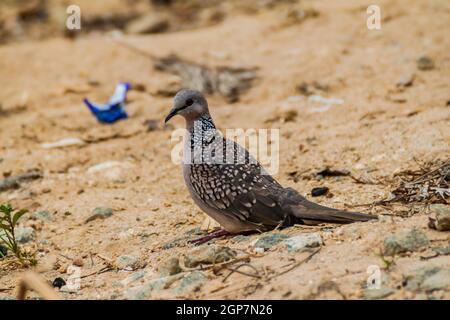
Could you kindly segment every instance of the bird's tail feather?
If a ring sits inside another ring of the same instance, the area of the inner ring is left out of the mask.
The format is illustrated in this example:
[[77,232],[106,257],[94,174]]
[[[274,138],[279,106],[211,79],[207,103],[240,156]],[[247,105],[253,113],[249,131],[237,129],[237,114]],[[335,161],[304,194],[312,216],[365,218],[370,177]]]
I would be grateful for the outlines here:
[[301,220],[306,224],[332,223],[341,224],[346,224],[356,222],[362,222],[377,219],[378,216],[355,212],[350,212],[339,210],[334,209],[322,206],[309,202],[305,203],[305,202],[299,205],[295,205],[291,206],[291,211],[293,215],[297,218]]

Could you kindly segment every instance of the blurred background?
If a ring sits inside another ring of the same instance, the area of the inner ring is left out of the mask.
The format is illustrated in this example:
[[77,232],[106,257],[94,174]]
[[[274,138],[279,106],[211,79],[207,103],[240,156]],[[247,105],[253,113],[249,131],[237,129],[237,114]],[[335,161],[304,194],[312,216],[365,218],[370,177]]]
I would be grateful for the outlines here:
[[[183,120],[175,117],[167,127],[163,121],[171,106],[173,95],[184,86],[201,90],[207,95],[211,112],[218,128],[266,128],[280,130],[279,168],[276,179],[311,199],[314,187],[323,190],[313,201],[333,207],[385,215],[384,221],[340,227],[295,228],[279,231],[289,236],[297,232],[318,232],[326,245],[313,259],[270,283],[235,273],[223,284],[223,274],[204,271],[209,280],[179,291],[165,290],[146,292],[145,297],[301,299],[306,298],[374,298],[364,290],[367,265],[384,263],[374,248],[382,247],[387,234],[418,228],[431,240],[424,248],[429,251],[448,245],[448,235],[428,228],[429,203],[448,205],[448,178],[427,180],[425,197],[423,185],[413,190],[402,185],[436,169],[449,160],[450,81],[450,2],[446,0],[379,0],[375,1],[287,0],[219,1],[143,0],[1,0],[0,5],[0,201],[31,211],[19,223],[24,246],[37,254],[38,270],[46,279],[67,278],[67,267],[76,262],[84,275],[96,272],[112,261],[123,267],[83,279],[81,291],[59,293],[66,299],[100,298],[107,299],[137,298],[130,289],[158,276],[159,268],[172,256],[183,257],[191,248],[186,241],[213,227],[188,196],[179,166],[171,161],[173,129],[184,127]],[[450,277],[443,276],[437,288],[406,287],[401,280],[410,277],[423,282],[419,268],[450,268],[446,254],[424,259],[416,252],[397,260],[397,267],[382,271],[387,275],[383,293],[390,298],[450,298],[444,289]],[[123,107],[129,116],[107,125],[98,121],[83,102],[84,97],[97,104],[106,103],[120,82],[132,84]],[[302,256],[302,252],[287,254],[285,248],[275,247],[251,259],[252,264],[269,275]],[[24,269],[0,265],[0,296],[9,296]],[[218,240],[218,244],[250,253],[259,234],[236,240]],[[80,29],[67,29],[74,13],[66,9],[72,4],[80,9]],[[379,19],[372,20],[370,4],[380,9]],[[375,205],[378,200],[391,199],[394,195],[401,196],[398,201]],[[378,20],[379,28],[369,27]],[[428,188],[432,180],[436,189]]]

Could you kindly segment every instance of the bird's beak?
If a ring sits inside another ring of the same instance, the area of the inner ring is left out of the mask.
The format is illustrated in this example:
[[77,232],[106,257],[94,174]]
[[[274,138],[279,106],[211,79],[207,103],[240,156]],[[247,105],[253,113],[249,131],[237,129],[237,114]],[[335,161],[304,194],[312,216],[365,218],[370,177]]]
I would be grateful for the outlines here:
[[165,119],[165,123],[166,123],[173,117],[177,114],[178,110],[175,108],[173,108],[168,115],[167,115]]

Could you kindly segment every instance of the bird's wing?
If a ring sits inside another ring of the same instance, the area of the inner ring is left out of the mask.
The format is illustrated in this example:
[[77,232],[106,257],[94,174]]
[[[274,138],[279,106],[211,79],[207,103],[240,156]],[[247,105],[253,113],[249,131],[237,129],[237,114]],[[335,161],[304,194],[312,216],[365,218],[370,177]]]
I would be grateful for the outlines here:
[[237,163],[213,163],[191,164],[191,175],[192,187],[204,202],[214,209],[231,218],[236,219],[251,224],[253,228],[263,231],[268,229],[272,229],[278,225],[283,224],[288,216],[279,204],[278,198],[277,194],[282,193],[283,187],[274,179],[270,175],[264,174],[264,169],[246,150],[237,144],[228,140],[227,143],[233,143],[234,155]]

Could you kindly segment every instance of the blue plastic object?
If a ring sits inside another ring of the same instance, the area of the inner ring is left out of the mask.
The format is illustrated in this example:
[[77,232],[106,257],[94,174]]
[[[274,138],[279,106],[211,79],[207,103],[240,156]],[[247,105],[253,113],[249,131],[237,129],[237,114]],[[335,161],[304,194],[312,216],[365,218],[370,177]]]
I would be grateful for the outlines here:
[[124,108],[125,106],[125,101],[127,92],[132,86],[128,83],[119,83],[116,87],[114,94],[109,99],[108,103],[104,104],[96,104],[91,102],[86,98],[83,100],[92,113],[97,119],[99,122],[111,124],[119,120],[128,118],[128,115]]

